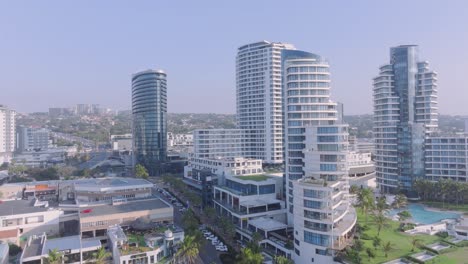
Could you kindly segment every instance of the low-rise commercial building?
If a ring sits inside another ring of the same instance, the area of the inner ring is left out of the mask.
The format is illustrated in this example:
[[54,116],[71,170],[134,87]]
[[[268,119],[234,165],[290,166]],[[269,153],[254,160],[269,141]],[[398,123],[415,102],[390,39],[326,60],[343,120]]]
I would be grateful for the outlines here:
[[36,199],[30,200],[20,200],[2,201],[0,204],[0,240],[10,243],[20,244],[21,239],[34,235],[38,235],[44,233],[55,236],[59,234],[59,218],[63,215],[63,211],[56,208],[49,207],[49,203],[46,201],[40,201]]
[[115,225],[108,228],[107,232],[109,244],[109,247],[112,253],[113,259],[112,263],[117,264],[148,263],[150,264],[157,263],[164,258],[173,256],[175,250],[174,246],[183,241],[184,237],[184,232],[181,230],[174,230],[174,231],[167,229],[161,232],[148,232],[144,235],[140,234],[134,234],[126,233],[119,225]]
[[119,225],[128,227],[138,219],[145,219],[153,223],[173,223],[173,207],[166,202],[158,198],[151,199],[148,199],[129,201],[122,203],[116,202],[109,205],[101,205],[80,210],[79,216],[81,229],[81,234],[83,238],[98,238],[102,240],[107,239],[107,230],[110,226]]
[[43,264],[50,263],[46,261],[50,251],[57,251],[61,256],[60,263],[92,263],[95,259],[93,255],[101,248],[101,242],[96,239],[83,239],[79,236],[72,236],[50,239],[49,240],[46,234],[36,235],[29,237],[24,247],[20,260],[20,264]]

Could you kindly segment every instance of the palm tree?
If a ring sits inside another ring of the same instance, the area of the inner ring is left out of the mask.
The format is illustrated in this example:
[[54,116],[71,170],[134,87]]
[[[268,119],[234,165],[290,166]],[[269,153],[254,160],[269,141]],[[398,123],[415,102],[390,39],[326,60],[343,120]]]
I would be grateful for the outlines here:
[[373,243],[374,249],[378,249],[376,248],[380,246],[382,241],[381,240],[378,236],[375,236],[373,239]]
[[60,252],[56,249],[51,249],[53,250],[49,250],[47,257],[45,257],[43,258],[43,262],[47,264],[58,264],[62,263],[62,261],[63,253]]
[[375,207],[378,213],[381,213],[387,210],[388,208],[388,206],[386,202],[386,197],[384,196],[382,196],[378,198],[377,199]]
[[366,253],[370,262],[371,258],[375,258],[376,256],[375,251],[371,248],[366,248]]
[[422,241],[420,238],[414,237],[413,237],[411,241],[412,248],[411,251],[414,252],[414,249],[419,246],[421,245]]
[[386,259],[388,257],[388,253],[394,249],[395,249],[394,244],[390,241],[388,241],[382,245],[382,249],[385,254]]
[[95,264],[104,264],[106,263],[106,259],[111,256],[111,253],[106,251],[104,247],[101,247],[97,252],[93,253],[93,257],[95,260]]
[[280,256],[275,256],[274,261],[275,264],[294,264],[294,262],[290,259],[289,259],[284,256],[278,255]]
[[378,231],[377,238],[380,234],[381,229],[388,226],[388,218],[382,213],[380,213],[374,216],[374,221],[377,227]]
[[195,262],[199,253],[199,243],[195,241],[195,237],[193,236],[186,236],[181,244],[179,249],[176,254],[174,258],[178,260],[178,262],[185,262],[190,264]]
[[253,252],[250,248],[246,247],[247,248],[242,249],[238,258],[238,261],[235,263],[244,264],[262,264],[263,262],[263,257],[261,253],[257,253]]
[[394,200],[392,204],[393,207],[398,209],[399,208],[406,207],[407,205],[407,198],[403,193],[402,195],[401,193],[396,195]]
[[358,207],[360,207],[362,211],[365,216],[365,222],[367,225],[368,213],[374,206],[374,198],[371,189],[365,188],[361,189],[357,196],[357,199]]

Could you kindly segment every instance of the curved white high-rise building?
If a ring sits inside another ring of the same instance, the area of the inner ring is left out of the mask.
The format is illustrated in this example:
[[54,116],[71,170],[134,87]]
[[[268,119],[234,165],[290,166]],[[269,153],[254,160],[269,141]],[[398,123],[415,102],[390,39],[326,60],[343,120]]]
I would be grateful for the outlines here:
[[342,122],[342,112],[341,105],[330,100],[330,74],[328,62],[318,55],[302,51],[295,51],[284,50],[282,54],[285,116],[285,127],[286,189],[288,213],[288,224],[294,227],[294,251],[293,258],[296,263],[333,263],[333,256],[337,250],[342,250],[351,241],[356,223],[356,214],[348,199],[348,169],[347,165],[348,145],[348,126]]

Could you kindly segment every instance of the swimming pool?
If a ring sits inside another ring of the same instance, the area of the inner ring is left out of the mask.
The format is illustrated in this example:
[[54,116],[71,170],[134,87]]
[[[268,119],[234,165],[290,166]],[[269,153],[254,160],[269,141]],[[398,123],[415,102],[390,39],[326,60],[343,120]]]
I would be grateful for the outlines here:
[[455,219],[460,217],[460,214],[451,212],[443,212],[427,210],[423,205],[413,203],[409,203],[407,208],[398,209],[394,209],[390,210],[389,215],[393,217],[400,211],[407,210],[411,213],[412,217],[412,222],[423,224],[432,224],[440,221],[444,219]]

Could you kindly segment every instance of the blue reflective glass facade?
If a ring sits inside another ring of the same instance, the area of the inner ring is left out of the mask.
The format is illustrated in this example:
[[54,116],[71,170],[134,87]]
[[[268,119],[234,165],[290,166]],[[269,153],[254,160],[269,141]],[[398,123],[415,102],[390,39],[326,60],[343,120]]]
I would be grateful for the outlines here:
[[146,167],[150,175],[161,175],[163,165],[166,160],[167,148],[167,93],[166,74],[161,71],[148,70],[134,74],[132,78],[132,103],[133,125],[133,146],[136,163],[141,164]]

